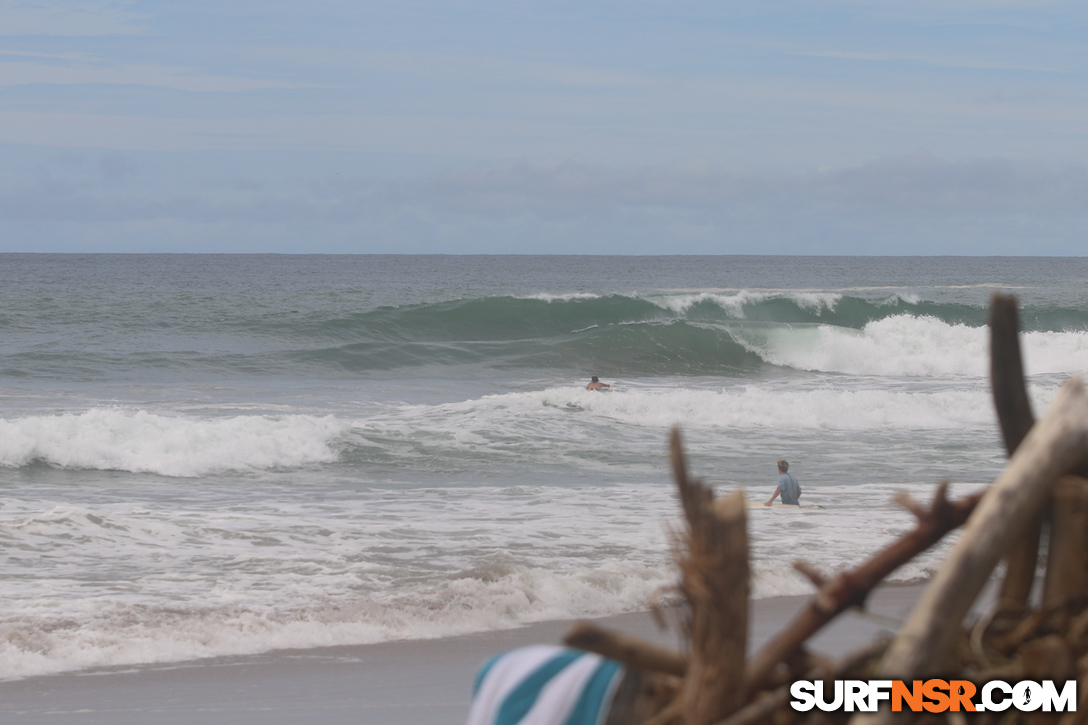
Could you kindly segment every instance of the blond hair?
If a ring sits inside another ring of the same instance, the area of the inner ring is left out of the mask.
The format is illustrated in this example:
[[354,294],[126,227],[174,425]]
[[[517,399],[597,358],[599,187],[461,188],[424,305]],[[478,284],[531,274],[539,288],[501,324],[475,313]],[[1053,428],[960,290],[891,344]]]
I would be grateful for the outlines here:
[[789,467],[789,463],[785,459],[781,459],[777,461],[778,470],[783,473],[788,472]]

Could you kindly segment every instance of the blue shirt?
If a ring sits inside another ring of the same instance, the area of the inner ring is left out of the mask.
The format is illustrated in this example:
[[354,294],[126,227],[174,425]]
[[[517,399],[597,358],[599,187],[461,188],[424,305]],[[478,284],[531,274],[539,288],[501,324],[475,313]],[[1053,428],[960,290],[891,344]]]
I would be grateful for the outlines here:
[[801,494],[801,488],[795,477],[791,474],[787,473],[782,473],[778,480],[778,490],[780,491],[782,503],[792,505],[799,505],[799,497]]

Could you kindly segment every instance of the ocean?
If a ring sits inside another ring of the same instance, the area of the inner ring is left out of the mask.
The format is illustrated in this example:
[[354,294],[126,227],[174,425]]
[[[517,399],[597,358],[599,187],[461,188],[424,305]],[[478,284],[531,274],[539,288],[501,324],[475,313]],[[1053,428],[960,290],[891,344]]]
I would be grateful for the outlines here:
[[[545,620],[610,614],[643,608],[674,582],[669,540],[679,516],[665,451],[668,431],[681,426],[692,471],[722,492],[742,488],[753,502],[771,496],[779,457],[788,459],[812,510],[749,509],[756,598],[811,591],[791,565],[800,557],[828,573],[854,565],[912,525],[911,516],[891,502],[899,490],[926,501],[942,477],[961,495],[993,481],[1005,461],[987,383],[987,304],[994,289],[1019,295],[1030,393],[1040,414],[1065,378],[1088,371],[1088,259],[1047,258],[71,255],[3,254],[0,265],[0,678],[291,648],[448,636]],[[892,575],[895,581],[921,581],[937,567],[947,542]],[[584,389],[592,374],[613,386],[607,393]]]

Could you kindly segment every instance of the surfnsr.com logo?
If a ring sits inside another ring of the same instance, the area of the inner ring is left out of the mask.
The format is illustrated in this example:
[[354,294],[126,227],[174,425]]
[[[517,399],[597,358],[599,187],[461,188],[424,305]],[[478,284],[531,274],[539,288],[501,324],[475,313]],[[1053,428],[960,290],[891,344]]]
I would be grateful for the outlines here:
[[1052,680],[1007,682],[996,680],[987,682],[980,687],[967,680],[927,679],[908,682],[900,680],[835,680],[825,694],[825,681],[798,680],[790,686],[791,706],[795,711],[807,712],[815,708],[823,711],[874,712],[886,701],[894,712],[904,711],[938,713],[947,712],[1002,712],[1011,708],[1023,712],[1077,712],[1077,683],[1073,680],[1058,682]]

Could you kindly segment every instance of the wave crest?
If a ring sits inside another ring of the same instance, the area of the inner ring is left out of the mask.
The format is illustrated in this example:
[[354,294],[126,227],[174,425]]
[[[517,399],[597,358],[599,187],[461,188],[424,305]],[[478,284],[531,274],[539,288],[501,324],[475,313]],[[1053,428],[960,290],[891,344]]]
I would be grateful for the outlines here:
[[335,461],[339,455],[332,445],[348,428],[331,416],[286,415],[282,416],[242,416],[207,419],[196,419],[109,408],[98,408],[82,413],[0,420],[0,467],[19,467],[40,463],[67,468],[128,471],[179,477],[190,477],[233,471],[280,468]]
[[[770,326],[733,329],[733,337],[749,351],[771,364],[803,370],[856,375],[911,377],[985,377],[988,373],[988,328],[948,322],[933,317],[901,314],[868,323],[860,330],[829,325],[807,326]],[[1055,332],[1025,332],[1022,339],[1027,374],[1078,373],[1088,368],[1088,333],[1081,331]]]

